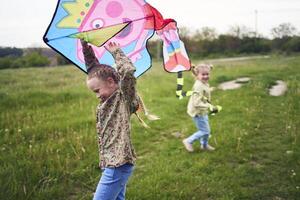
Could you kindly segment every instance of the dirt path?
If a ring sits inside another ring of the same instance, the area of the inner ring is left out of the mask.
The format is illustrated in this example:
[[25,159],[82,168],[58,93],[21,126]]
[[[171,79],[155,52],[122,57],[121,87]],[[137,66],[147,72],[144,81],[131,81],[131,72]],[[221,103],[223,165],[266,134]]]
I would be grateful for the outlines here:
[[266,59],[271,57],[269,56],[249,56],[245,57],[239,57],[227,58],[211,59],[203,60],[203,62],[210,62],[214,63],[227,62],[242,61],[256,59]]

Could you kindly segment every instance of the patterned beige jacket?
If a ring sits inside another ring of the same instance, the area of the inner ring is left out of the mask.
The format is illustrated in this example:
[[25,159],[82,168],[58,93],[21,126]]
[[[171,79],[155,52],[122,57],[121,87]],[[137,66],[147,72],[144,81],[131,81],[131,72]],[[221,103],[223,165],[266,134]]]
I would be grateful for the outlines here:
[[100,161],[99,165],[101,168],[110,167],[117,167],[127,163],[135,164],[136,156],[131,140],[130,131],[131,133],[130,116],[138,109],[138,98],[135,87],[136,83],[136,79],[134,75],[135,68],[131,62],[120,49],[118,49],[111,53],[115,59],[117,71],[120,77],[119,87],[108,99],[97,106],[96,115],[96,124],[98,136],[99,152]]

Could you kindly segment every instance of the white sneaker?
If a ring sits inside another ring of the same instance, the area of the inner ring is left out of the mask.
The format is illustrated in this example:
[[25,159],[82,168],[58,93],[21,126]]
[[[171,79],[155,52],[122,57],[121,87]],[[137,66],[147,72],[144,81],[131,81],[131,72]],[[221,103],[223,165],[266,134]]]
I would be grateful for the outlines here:
[[201,150],[214,151],[215,149],[215,148],[209,145],[209,144],[205,145],[207,146],[201,145]]
[[187,151],[192,152],[194,151],[192,144],[188,143],[187,139],[183,139],[185,140],[182,140],[182,142],[184,145]]

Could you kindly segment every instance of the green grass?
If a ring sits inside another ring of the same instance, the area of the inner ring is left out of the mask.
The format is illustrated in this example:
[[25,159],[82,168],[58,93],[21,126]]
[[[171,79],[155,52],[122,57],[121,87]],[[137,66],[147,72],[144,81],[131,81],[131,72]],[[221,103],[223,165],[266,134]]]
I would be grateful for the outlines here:
[[[143,129],[136,118],[132,116],[133,127],[132,136],[138,159],[134,173],[129,182],[127,189],[127,199],[134,200],[181,199],[185,200],[214,199],[256,199],[285,200],[300,199],[300,145],[299,138],[300,56],[296,57],[273,57],[269,59],[245,61],[217,64],[211,74],[211,86],[216,86],[219,82],[244,76],[251,77],[251,81],[239,89],[228,91],[217,90],[212,93],[213,103],[222,105],[224,109],[220,114],[210,117],[212,133],[210,143],[218,149],[214,152],[200,152],[198,143],[193,144],[197,152],[191,153],[186,152],[182,145],[181,140],[196,130],[192,120],[185,112],[188,99],[180,100],[175,98],[176,74],[167,74],[162,68],[160,62],[155,62],[151,70],[138,79],[138,89],[146,104],[152,112],[160,116],[161,120],[148,123],[152,129]],[[19,199],[91,199],[101,174],[98,168],[98,153],[95,126],[95,109],[98,99],[85,87],[85,75],[73,66],[59,68],[0,70],[0,200]],[[287,82],[289,90],[283,97],[272,97],[268,95],[268,87],[277,80],[283,80]],[[194,81],[190,73],[184,73],[186,90],[190,89]],[[182,133],[182,138],[176,138],[171,134],[178,131]]]

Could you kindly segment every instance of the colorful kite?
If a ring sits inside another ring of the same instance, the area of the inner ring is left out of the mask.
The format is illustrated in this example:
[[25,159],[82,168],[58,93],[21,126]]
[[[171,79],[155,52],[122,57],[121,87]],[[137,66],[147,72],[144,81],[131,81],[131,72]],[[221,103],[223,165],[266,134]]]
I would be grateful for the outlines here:
[[102,46],[108,41],[119,43],[123,51],[131,60],[136,68],[135,76],[138,77],[151,67],[151,58],[146,46],[148,40],[153,36],[154,32],[163,40],[163,47],[164,67],[167,72],[177,72],[190,70],[190,61],[186,52],[185,48],[178,35],[176,23],[173,19],[163,19],[161,14],[144,0],[59,0],[57,6],[54,16],[43,38],[46,44],[64,56],[77,66],[83,71],[86,72],[82,51],[82,47],[79,39],[83,39],[88,42],[94,45],[93,48],[100,63],[106,64],[114,66],[114,60],[111,54]]

